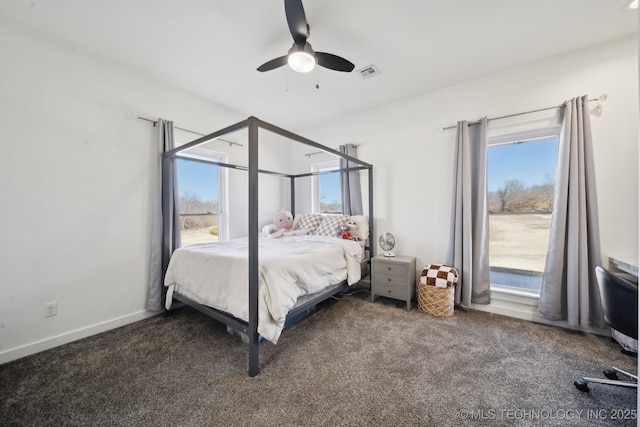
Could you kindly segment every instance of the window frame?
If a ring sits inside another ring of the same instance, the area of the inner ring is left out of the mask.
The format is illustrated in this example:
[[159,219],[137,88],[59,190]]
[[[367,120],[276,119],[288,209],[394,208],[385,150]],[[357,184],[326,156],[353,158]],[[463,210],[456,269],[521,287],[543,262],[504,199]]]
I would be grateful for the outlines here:
[[[181,153],[176,156],[176,160],[182,160],[198,162],[214,165],[218,168],[218,212],[214,213],[195,213],[183,214],[190,216],[204,216],[213,215],[218,217],[218,241],[227,241],[229,236],[228,227],[229,220],[227,211],[228,201],[228,173],[227,168],[219,165],[228,163],[228,154],[226,153],[200,147],[197,147],[186,152]],[[176,178],[179,192],[180,185],[177,175]],[[179,216],[183,216],[182,211]]]
[[[320,177],[325,173],[330,173],[335,170],[337,175],[340,168],[340,159],[335,159],[333,160],[327,160],[311,164],[311,170],[314,174],[311,181],[312,185],[312,212],[315,213],[326,214],[333,213],[335,212],[321,212],[320,209],[321,202],[320,197]],[[341,195],[342,193],[341,184],[339,188]],[[342,199],[341,202],[341,213],[342,211]]]
[[[532,142],[545,140],[554,138],[557,142],[559,151],[561,124],[521,131],[505,133],[487,137],[487,151],[491,148],[499,146]],[[490,282],[490,288],[492,292],[496,291],[501,293],[510,294],[521,296],[526,296],[538,298],[541,291],[538,290],[506,285]],[[491,270],[491,255],[489,252],[489,266]],[[487,199],[489,192],[487,187]],[[487,163],[487,174],[489,172]],[[491,213],[487,212],[488,216]]]

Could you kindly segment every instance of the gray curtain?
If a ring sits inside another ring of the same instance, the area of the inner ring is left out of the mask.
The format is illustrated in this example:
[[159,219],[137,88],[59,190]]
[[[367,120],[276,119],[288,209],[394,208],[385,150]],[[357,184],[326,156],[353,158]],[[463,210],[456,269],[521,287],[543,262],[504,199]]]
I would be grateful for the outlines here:
[[[347,172],[341,172],[342,205],[343,215],[363,215],[363,210],[360,177],[359,171],[351,171]],[[353,144],[347,144],[339,146],[339,151],[354,158],[358,158],[357,153],[357,146]],[[344,159],[340,159],[340,169],[360,166]]]
[[[156,163],[155,186],[153,198],[153,204],[150,259],[150,273],[147,300],[147,309],[153,311],[162,310],[163,304],[162,298],[163,294],[163,271],[170,255],[166,248],[174,249],[180,246],[180,230],[177,183],[175,168],[175,160],[165,163],[165,170],[163,175],[163,153],[174,148],[173,122],[158,119],[156,126],[158,131]],[[171,202],[167,204],[169,212],[163,212],[163,197],[168,197]],[[168,228],[165,233],[165,226],[162,220],[166,220]],[[165,235],[169,241],[165,242]]]
[[466,121],[457,122],[457,138],[455,151],[453,212],[452,241],[447,258],[447,263],[458,270],[459,279],[455,295],[455,303],[469,306],[472,303],[488,304],[490,299],[489,237],[488,232],[488,211],[486,175],[487,163],[487,118],[482,118],[479,123],[470,124]]
[[587,95],[565,102],[559,144],[557,174],[555,188],[555,197],[548,249],[539,304],[539,315],[551,320],[567,320],[570,326],[585,328],[589,326],[605,327],[601,302],[595,275],[595,268],[601,261],[592,141]]

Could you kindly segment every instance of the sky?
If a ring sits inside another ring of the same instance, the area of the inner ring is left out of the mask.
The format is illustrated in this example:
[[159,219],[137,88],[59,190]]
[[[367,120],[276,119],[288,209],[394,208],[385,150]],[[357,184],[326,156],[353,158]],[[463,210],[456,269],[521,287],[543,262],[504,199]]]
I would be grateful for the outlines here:
[[505,181],[516,179],[522,182],[525,187],[544,184],[555,177],[557,158],[557,143],[555,138],[515,144],[498,145],[489,147],[487,151],[488,171],[488,191],[493,192],[504,186]]
[[178,172],[178,189],[180,196],[184,196],[185,192],[188,191],[199,195],[203,201],[217,201],[218,197],[218,167],[214,165],[179,159],[177,160]]
[[335,203],[342,204],[340,181],[340,173],[332,173],[328,174],[320,175],[320,192],[323,197],[321,201],[328,204]]

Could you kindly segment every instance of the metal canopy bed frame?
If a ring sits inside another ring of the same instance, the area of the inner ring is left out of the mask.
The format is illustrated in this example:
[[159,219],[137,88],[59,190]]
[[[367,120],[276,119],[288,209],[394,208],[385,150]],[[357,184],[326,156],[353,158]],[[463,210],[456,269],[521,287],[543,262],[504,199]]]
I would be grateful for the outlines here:
[[[252,116],[242,121],[163,153],[162,172],[162,188],[163,232],[162,277],[165,276],[173,249],[170,216],[165,213],[173,211],[175,160],[182,157],[179,153],[232,133],[246,129],[248,133],[248,167],[213,161],[204,162],[227,168],[246,170],[248,174],[248,288],[248,323],[227,313],[199,303],[176,293],[172,294],[174,299],[195,309],[247,336],[249,340],[249,376],[253,377],[259,373],[258,295],[259,259],[258,241],[260,230],[259,226],[258,197],[259,192],[258,179],[259,174],[267,174],[290,179],[291,191],[291,212],[295,217],[295,187],[296,179],[329,173],[341,173],[364,170],[368,171],[368,212],[369,234],[364,247],[366,264],[370,273],[370,262],[375,246],[373,242],[374,231],[373,224],[373,166],[360,160],[283,129]],[[359,166],[343,168],[331,171],[314,172],[299,174],[287,174],[259,169],[259,129],[264,129],[289,140],[313,147],[351,163]],[[348,289],[346,280],[337,286],[331,286],[315,295],[301,305],[293,307],[287,315],[287,319],[292,319],[325,300]],[[164,305],[167,289],[162,285],[162,300]]]

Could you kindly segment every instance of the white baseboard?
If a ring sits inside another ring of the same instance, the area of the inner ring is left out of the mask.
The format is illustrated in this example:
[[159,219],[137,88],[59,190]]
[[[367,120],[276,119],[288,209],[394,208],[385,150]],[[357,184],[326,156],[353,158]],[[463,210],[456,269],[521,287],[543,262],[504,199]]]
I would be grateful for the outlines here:
[[94,335],[132,323],[157,315],[158,313],[145,310],[102,322],[62,334],[42,340],[0,352],[0,364],[2,364],[34,354],[65,344]]
[[471,304],[470,308],[478,310],[520,319],[553,326],[600,335],[607,336],[611,335],[609,328],[601,328],[593,327],[585,328],[571,327],[566,320],[558,321],[549,320],[542,317],[538,314],[538,298],[515,292],[513,293],[497,292],[492,289],[491,296],[491,303],[486,305],[482,304]]

